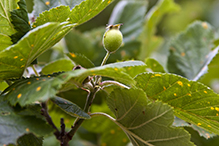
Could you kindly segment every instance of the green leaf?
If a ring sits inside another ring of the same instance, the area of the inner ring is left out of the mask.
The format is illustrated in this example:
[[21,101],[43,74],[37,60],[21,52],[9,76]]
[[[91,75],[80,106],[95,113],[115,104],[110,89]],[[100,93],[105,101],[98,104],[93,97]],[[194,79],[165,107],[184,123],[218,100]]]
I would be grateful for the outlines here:
[[96,66],[92,63],[94,62],[92,62],[84,55],[76,53],[69,53],[67,54],[66,54],[75,64],[80,65],[85,68],[91,68]]
[[174,112],[176,116],[185,121],[196,125],[210,132],[217,134],[219,134],[219,106],[218,108],[219,102],[219,95],[215,93],[210,89],[202,84],[194,81],[189,81],[186,79],[176,75],[170,74],[149,73],[145,73],[136,77],[137,85],[135,86],[142,88],[146,93],[149,98],[155,100],[159,100],[170,105],[174,108]]
[[142,31],[142,25],[146,11],[147,7],[147,1],[120,1],[114,8],[109,21],[109,24],[114,24],[123,23],[123,25],[120,29],[123,35],[123,39],[124,43],[130,42],[131,41],[136,40],[136,39]]
[[56,72],[69,71],[71,71],[73,69],[74,65],[73,65],[72,61],[71,61],[67,59],[60,59],[58,60],[57,60],[48,64],[43,67],[41,72],[46,75],[48,74],[52,74]]
[[27,9],[25,0],[20,0],[18,3],[18,8],[10,12],[11,14],[11,22],[14,26],[14,28],[15,28],[17,32],[14,34],[10,36],[12,40],[13,44],[17,43],[31,28],[29,24],[29,21]]
[[112,2],[114,0],[87,0],[80,3],[80,4],[76,6],[71,10],[70,19],[69,21],[72,23],[77,23],[77,25],[79,25],[89,20],[98,14]]
[[1,118],[0,127],[0,144],[2,145],[11,143],[16,144],[16,140],[21,136],[26,133],[28,133],[30,132],[35,134],[39,136],[43,136],[52,132],[52,128],[48,125],[46,124],[45,120],[40,119],[35,117],[36,116],[26,116],[20,115],[15,112],[18,110],[22,110],[22,108],[17,108],[19,107],[14,108],[8,105],[7,101],[4,101],[2,97],[0,99],[0,120]]
[[42,146],[43,144],[43,138],[42,137],[40,138],[36,137],[34,134],[30,133],[28,134],[26,134],[21,137],[17,140],[18,146],[31,146],[29,145],[34,146]]
[[61,6],[53,8],[48,11],[44,11],[44,12],[39,14],[39,18],[38,16],[35,22],[34,21],[33,27],[35,27],[39,26],[48,22],[60,22],[60,23],[68,20],[66,19],[68,18],[70,13],[70,9],[69,6]]
[[179,145],[194,145],[189,141],[190,137],[189,134],[183,129],[175,128],[171,127],[174,118],[173,111],[169,105],[163,104],[160,102],[149,103],[145,94],[142,90],[138,89],[129,89],[131,90],[123,89],[117,89],[112,92],[107,100],[108,105],[109,107],[116,117],[115,121],[123,130],[127,135],[131,141],[133,145],[151,145],[161,146],[166,145],[170,146]]
[[62,98],[56,97],[56,98],[52,100],[55,104],[59,106],[61,109],[67,113],[72,116],[81,118],[85,119],[89,119],[91,117],[88,114],[83,111],[80,107],[73,103],[67,100]]
[[123,72],[122,71],[122,67],[134,65],[132,64],[138,64],[139,62],[132,61],[130,62],[124,62],[106,65],[104,66],[88,69],[84,69],[69,71],[61,74],[56,77],[50,77],[52,76],[44,77],[46,76],[39,77],[35,77],[24,79],[19,80],[7,88],[3,93],[4,93],[8,92],[7,97],[7,98],[13,106],[17,103],[18,103],[22,106],[24,106],[28,104],[30,104],[36,101],[45,101],[51,98],[55,97],[55,96],[59,91],[63,91],[65,88],[70,89],[75,88],[75,84],[78,87],[83,87],[83,81],[89,76],[94,76],[98,75],[111,78],[125,84],[127,84],[131,86],[134,86],[135,82],[129,75]]
[[175,2],[174,4],[174,0],[159,0],[157,4],[152,8],[150,10],[147,14],[146,17],[146,21],[142,33],[139,38],[139,39],[142,43],[140,55],[140,59],[143,60],[147,57],[150,56],[151,53],[160,46],[163,41],[164,40],[160,37],[155,36],[156,31],[156,27],[161,20],[164,15],[167,14],[179,11],[180,9],[179,4],[178,6]]
[[207,67],[207,66],[215,55],[216,55],[218,51],[218,47],[215,51],[214,49],[211,53],[211,50],[213,46],[214,33],[212,28],[209,23],[197,21],[192,24],[183,32],[179,34],[176,38],[171,41],[170,48],[170,54],[168,60],[168,68],[169,72],[178,74],[183,76],[191,80],[196,80],[205,73],[206,73]]
[[70,25],[55,23],[47,23],[29,32],[16,44],[9,47],[0,53],[0,62],[1,66],[0,71],[0,79],[18,78],[22,76],[24,70],[40,55],[58,42],[58,41],[74,26]]
[[4,1],[6,0],[0,0],[0,27],[1,25],[0,30],[0,51],[4,50],[6,48],[12,44],[11,39],[12,38],[8,37],[16,32],[10,19],[10,11],[12,11],[12,10],[17,8],[17,1],[19,0],[10,0]]
[[[107,118],[103,116],[95,116],[88,120],[85,120],[82,125],[84,128],[90,132],[100,134],[100,141],[101,145],[107,145],[122,146],[126,146],[126,145],[129,141],[127,137],[120,127],[113,122],[111,121]],[[99,112],[103,112],[108,114],[112,114],[112,113],[105,102],[101,105],[93,105],[92,103],[91,109],[91,113]]]
[[145,62],[147,66],[147,70],[150,72],[158,72],[165,73],[165,71],[163,67],[159,62],[152,58],[148,58],[148,60],[147,58]]
[[78,5],[83,1],[85,0],[34,0],[34,14],[37,16],[41,13],[46,10],[48,10],[52,8],[57,7],[61,5],[65,5],[71,8],[71,9],[77,5]]

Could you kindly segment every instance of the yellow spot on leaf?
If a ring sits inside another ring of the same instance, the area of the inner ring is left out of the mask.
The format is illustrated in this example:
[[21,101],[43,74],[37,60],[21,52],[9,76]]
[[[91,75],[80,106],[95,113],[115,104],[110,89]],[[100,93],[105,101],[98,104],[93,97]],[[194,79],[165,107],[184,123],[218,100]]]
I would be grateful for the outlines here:
[[111,134],[115,134],[115,130],[112,129],[110,132]]
[[74,58],[77,56],[73,53],[70,53],[70,55]]
[[219,111],[219,108],[217,107],[214,108],[216,109],[214,110]]
[[34,47],[34,44],[31,44],[31,47]]
[[199,126],[202,124],[200,123],[196,124]]
[[36,27],[36,25],[33,25],[33,27]]
[[109,5],[111,1],[109,0],[108,3]]
[[211,110],[214,110],[214,107],[211,107]]
[[29,128],[26,128],[26,132],[29,132]]
[[36,80],[39,80],[39,78],[36,78]]
[[48,76],[49,79],[51,76]]
[[131,70],[131,67],[128,67],[128,70]]
[[20,94],[19,93],[17,97],[18,99],[23,95],[21,93]]
[[14,59],[17,59],[18,57],[19,56],[14,56]]
[[209,104],[210,104],[210,102],[206,102]]
[[16,9],[20,9],[20,7],[18,5]]
[[118,69],[116,68],[113,69],[116,71],[118,71]]
[[184,57],[185,55],[184,51],[183,53],[182,51],[181,56]]
[[207,91],[204,91],[204,93],[207,93]]
[[162,76],[159,74],[155,74],[155,76],[160,76],[158,77]]
[[189,93],[186,94],[189,96],[191,96],[191,94]]
[[23,61],[23,58],[21,58],[20,61]]
[[48,1],[46,1],[45,4],[48,5],[51,3]]
[[39,87],[37,87],[36,91],[40,91],[41,89],[40,85]]
[[31,82],[27,82],[27,84],[31,84]]
[[181,81],[177,81],[177,83],[181,86],[183,86],[183,83]]
[[215,115],[218,116],[218,113]]
[[189,84],[188,84],[187,83],[188,87],[192,86]]
[[93,10],[91,9],[88,11],[91,12]]
[[208,28],[208,24],[205,22],[203,22],[202,25],[203,28],[206,29]]
[[124,138],[121,140],[125,143],[128,141],[126,140],[128,139]]
[[22,65],[21,68],[24,68],[24,65]]
[[163,87],[164,90],[166,90],[166,87]]
[[206,126],[210,127],[212,126],[208,125]]
[[174,92],[174,96],[177,96],[176,92],[175,94]]

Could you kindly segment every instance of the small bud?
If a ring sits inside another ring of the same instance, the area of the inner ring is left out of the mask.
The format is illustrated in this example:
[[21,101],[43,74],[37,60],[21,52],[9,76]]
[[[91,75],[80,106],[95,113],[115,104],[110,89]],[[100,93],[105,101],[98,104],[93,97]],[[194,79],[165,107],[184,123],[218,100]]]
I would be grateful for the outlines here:
[[104,47],[106,50],[107,51],[111,53],[112,53],[119,49],[119,48],[122,44],[123,40],[123,36],[120,30],[119,29],[122,24],[118,24],[114,25],[110,25],[106,28],[108,29],[105,33],[103,37],[103,43]]

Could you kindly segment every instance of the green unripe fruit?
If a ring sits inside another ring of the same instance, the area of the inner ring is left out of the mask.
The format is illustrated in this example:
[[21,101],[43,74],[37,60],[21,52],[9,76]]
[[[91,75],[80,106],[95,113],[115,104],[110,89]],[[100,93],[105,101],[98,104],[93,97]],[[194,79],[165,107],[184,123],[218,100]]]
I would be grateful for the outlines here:
[[123,36],[120,30],[119,29],[121,25],[122,24],[117,24],[115,25],[111,25],[107,27],[108,29],[105,33],[103,37],[103,43],[104,47],[106,50],[107,51],[111,53],[112,53],[119,49],[119,48],[122,44],[123,40]]

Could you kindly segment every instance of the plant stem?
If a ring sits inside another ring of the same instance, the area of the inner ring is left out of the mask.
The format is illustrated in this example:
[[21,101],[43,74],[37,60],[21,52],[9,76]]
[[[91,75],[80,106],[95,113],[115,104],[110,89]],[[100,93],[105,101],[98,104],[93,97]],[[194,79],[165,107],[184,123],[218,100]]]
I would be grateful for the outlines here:
[[[99,90],[100,87],[96,86],[93,90],[91,90],[87,97],[86,103],[84,109],[85,112],[88,113],[91,105],[93,101],[93,98],[94,100],[96,94]],[[68,136],[71,138],[72,138],[85,119],[77,118],[74,123],[74,125],[73,125],[71,130],[68,132]]]
[[110,52],[108,50],[101,64],[101,66],[105,65],[110,55]]
[[33,70],[35,74],[35,75],[39,77],[40,76],[36,70],[34,66],[35,65],[31,65],[31,67]]

